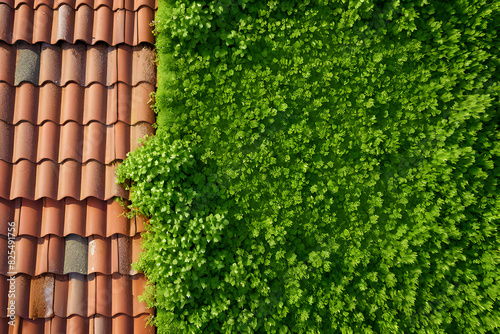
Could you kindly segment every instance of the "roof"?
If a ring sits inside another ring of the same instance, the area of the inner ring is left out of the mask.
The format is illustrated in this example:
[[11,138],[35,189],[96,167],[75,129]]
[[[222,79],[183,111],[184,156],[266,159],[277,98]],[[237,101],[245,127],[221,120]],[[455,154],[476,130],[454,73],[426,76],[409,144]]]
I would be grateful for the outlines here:
[[[127,218],[116,197],[128,198],[128,193],[115,182],[115,170],[128,153],[138,147],[138,139],[153,133],[154,114],[147,102],[156,85],[154,39],[150,25],[157,7],[156,0],[0,0],[0,311],[0,333],[121,333],[154,333],[155,329],[145,324],[154,312],[136,298],[143,292],[147,282],[143,274],[132,269],[131,263],[137,261],[141,248],[141,234],[147,221],[142,218]],[[15,262],[6,256],[15,245]],[[10,314],[15,318],[14,326],[9,326]],[[14,304],[12,314],[7,308]]]

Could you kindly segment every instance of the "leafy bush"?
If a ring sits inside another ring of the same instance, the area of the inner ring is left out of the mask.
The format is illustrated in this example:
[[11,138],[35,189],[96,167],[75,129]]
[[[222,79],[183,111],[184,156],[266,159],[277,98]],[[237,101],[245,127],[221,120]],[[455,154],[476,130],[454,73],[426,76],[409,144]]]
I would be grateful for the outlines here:
[[497,331],[500,326],[500,246],[498,228],[500,213],[499,182],[500,166],[498,40],[499,5],[490,1],[255,1],[249,0],[187,1],[160,1],[156,24],[159,65],[156,105],[160,130],[118,168],[118,182],[131,181],[132,207],[151,217],[138,267],[151,279],[148,302],[158,310],[155,322],[160,333],[194,332],[343,333],[457,332],[484,333]]

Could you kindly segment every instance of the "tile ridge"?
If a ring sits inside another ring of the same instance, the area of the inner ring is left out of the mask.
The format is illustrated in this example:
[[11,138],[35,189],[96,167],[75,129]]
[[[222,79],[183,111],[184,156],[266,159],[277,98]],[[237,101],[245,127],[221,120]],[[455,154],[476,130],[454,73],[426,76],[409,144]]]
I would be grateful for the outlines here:
[[114,10],[103,5],[95,9],[87,5],[81,5],[74,9],[65,3],[54,9],[44,4],[34,8],[26,4],[21,4],[17,7],[13,8],[4,3],[0,3],[0,19],[5,21],[4,28],[0,33],[0,39],[11,44],[19,41],[23,41],[33,44],[37,42],[44,42],[55,44],[61,41],[72,43],[80,41],[93,45],[101,41],[113,46],[123,43],[131,45],[137,45],[143,42],[154,44],[154,36],[150,25],[154,20],[155,10],[147,6],[141,6],[135,10],[120,9]]
[[[52,9],[56,9],[63,5],[67,5],[74,9],[78,8],[81,6],[85,5],[95,10],[101,7],[106,7],[111,9],[114,11],[124,9],[131,11],[135,11],[142,7],[147,7],[155,10],[159,7],[157,1],[151,0],[137,0],[132,2],[134,2],[133,6],[129,6],[128,2],[121,6],[116,6],[115,1],[109,0],[110,1],[105,0],[98,1],[98,0],[37,0],[3,0],[2,2],[14,9],[20,8],[18,7],[22,5],[27,5],[34,9],[44,6],[50,7]],[[111,1],[112,5],[109,4]]]

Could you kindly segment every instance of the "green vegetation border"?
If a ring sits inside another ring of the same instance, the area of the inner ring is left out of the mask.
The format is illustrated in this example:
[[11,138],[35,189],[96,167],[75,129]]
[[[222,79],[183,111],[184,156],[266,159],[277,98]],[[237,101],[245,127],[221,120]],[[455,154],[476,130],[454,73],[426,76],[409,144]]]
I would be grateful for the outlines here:
[[145,250],[138,263],[151,282],[144,299],[158,311],[154,321],[160,333],[247,333],[256,332],[279,333],[493,333],[500,328],[499,156],[499,5],[498,1],[248,1],[160,1],[155,24],[159,65],[155,108],[158,114],[158,132],[119,167],[118,181],[131,180],[132,208],[152,218],[143,242]]

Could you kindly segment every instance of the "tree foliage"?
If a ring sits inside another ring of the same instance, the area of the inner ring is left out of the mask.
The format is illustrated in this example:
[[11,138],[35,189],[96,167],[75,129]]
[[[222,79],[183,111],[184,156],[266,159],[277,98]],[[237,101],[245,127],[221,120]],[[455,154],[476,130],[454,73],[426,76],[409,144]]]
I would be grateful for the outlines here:
[[499,57],[498,40],[499,5],[494,1],[373,1],[254,1],[250,0],[186,1],[160,1],[156,22],[158,61],[158,90],[155,97],[159,131],[127,159],[118,170],[118,182],[131,181],[131,199],[134,209],[151,217],[138,266],[151,281],[148,302],[158,310],[155,321],[160,333],[194,332],[207,333],[311,333],[496,332],[500,327],[500,245],[498,231],[500,213]]

